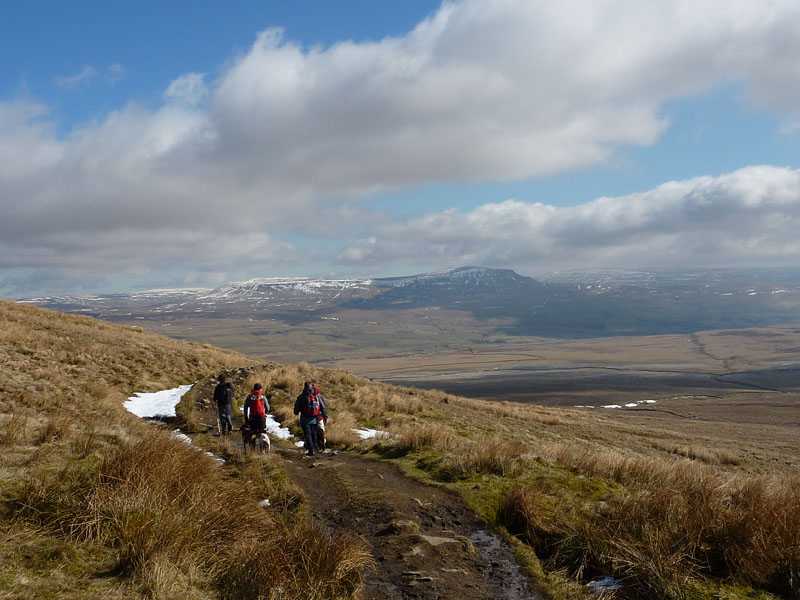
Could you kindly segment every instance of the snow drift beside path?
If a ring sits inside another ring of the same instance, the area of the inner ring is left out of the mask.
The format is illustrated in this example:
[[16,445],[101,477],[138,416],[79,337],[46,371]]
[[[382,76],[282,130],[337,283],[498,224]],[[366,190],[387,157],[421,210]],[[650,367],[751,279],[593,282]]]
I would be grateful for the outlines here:
[[193,386],[193,384],[187,384],[172,389],[149,393],[136,393],[122,404],[130,412],[139,417],[145,418],[168,417],[176,417],[175,409],[183,395],[189,391]]
[[372,429],[364,428],[359,429],[352,429],[363,440],[375,438],[379,438],[388,437],[389,434],[386,432]]
[[193,440],[187,435],[180,431],[180,429],[175,429],[172,433],[175,438],[180,440],[188,444],[199,451],[203,452],[207,456],[213,459],[218,465],[223,465],[227,462],[222,458],[217,456],[210,452],[206,451],[194,444]]
[[[122,404],[130,412],[142,418],[172,417],[176,416],[175,408],[185,393],[192,388],[194,384],[187,384],[172,389],[149,393],[136,393]],[[211,458],[219,465],[225,464],[225,460],[196,446],[190,437],[177,429],[172,432],[175,438],[189,444]]]
[[273,415],[268,415],[266,422],[266,430],[269,435],[277,437],[277,438],[287,440],[293,437],[288,428],[282,427],[275,419]]

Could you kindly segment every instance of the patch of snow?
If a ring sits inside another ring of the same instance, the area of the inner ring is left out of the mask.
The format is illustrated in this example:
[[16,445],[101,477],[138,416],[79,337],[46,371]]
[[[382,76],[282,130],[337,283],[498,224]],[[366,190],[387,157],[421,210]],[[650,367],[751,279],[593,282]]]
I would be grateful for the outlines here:
[[[279,439],[288,440],[293,437],[288,428],[282,426],[275,419],[274,415],[267,415],[266,426],[266,430],[268,434]],[[242,415],[244,412],[244,406],[242,405],[238,407]]]
[[202,452],[207,456],[213,459],[219,466],[226,464],[226,462],[223,458],[219,457],[208,451],[204,451],[199,447],[195,445],[190,437],[184,433],[179,430],[181,429],[175,429],[172,433],[173,437],[188,444],[197,450]]
[[621,408],[621,405],[615,404],[611,404],[607,405],[603,405],[602,408],[611,409],[617,409]]
[[173,437],[191,445],[193,444],[193,442],[191,438],[187,435],[182,432],[178,429],[174,429],[172,433],[173,433]]
[[259,501],[259,506],[268,507],[270,506],[270,502],[269,499],[265,499],[260,502]]
[[288,440],[293,437],[288,428],[282,427],[275,419],[273,415],[268,415],[267,419],[266,424],[267,433],[280,439]]
[[386,432],[372,429],[364,428],[359,429],[353,429],[354,432],[359,435],[362,440],[370,439],[378,437],[388,437],[389,434]]
[[639,403],[637,402],[631,402],[633,403],[628,403],[624,406],[630,408],[637,407]]
[[305,442],[301,440],[302,441],[296,441],[295,444],[296,447],[303,447],[305,444]]
[[144,418],[165,417],[172,417],[176,416],[175,408],[184,394],[192,388],[192,384],[180,386],[176,388],[150,393],[136,393],[122,404],[126,409],[137,416]]

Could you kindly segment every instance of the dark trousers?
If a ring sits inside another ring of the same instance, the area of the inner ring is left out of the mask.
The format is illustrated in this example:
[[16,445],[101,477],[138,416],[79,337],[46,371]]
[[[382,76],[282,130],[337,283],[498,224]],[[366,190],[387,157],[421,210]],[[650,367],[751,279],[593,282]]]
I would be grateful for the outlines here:
[[221,433],[230,433],[232,430],[231,409],[231,405],[228,404],[218,405],[219,424]]
[[300,423],[303,429],[306,447],[310,455],[313,454],[317,451],[316,445],[317,433],[317,423],[315,421],[310,423]]
[[256,434],[261,433],[266,431],[266,417],[251,416],[249,420],[248,424],[252,432]]

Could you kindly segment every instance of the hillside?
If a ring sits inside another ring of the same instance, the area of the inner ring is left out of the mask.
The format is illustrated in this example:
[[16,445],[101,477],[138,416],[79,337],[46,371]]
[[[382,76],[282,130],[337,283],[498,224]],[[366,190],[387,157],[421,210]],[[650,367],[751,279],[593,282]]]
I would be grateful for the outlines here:
[[[3,598],[256,598],[257,591],[283,584],[290,598],[303,596],[297,589],[328,571],[338,573],[321,588],[328,597],[357,588],[361,568],[369,559],[356,539],[324,536],[313,549],[296,543],[319,533],[313,523],[267,514],[258,502],[278,484],[242,485],[191,446],[123,410],[122,403],[132,392],[165,389],[235,367],[254,368],[255,362],[243,356],[193,343],[181,342],[88,318],[61,314],[3,301],[0,305],[0,487],[2,533],[0,583]],[[270,572],[261,581],[245,572],[247,559],[270,557]],[[239,511],[264,515],[256,523],[242,521]]]
[[[512,543],[543,598],[577,598],[588,594],[586,584],[609,576],[622,585],[618,598],[798,598],[800,491],[796,422],[729,423],[714,417],[715,398],[693,400],[708,406],[701,419],[685,411],[650,411],[646,406],[607,413],[475,400],[371,382],[341,370],[257,363],[243,356],[202,345],[171,340],[129,328],[4,302],[0,303],[1,401],[0,442],[3,545],[0,577],[6,597],[113,598],[255,598],[280,587],[284,598],[347,598],[371,591],[376,580],[404,597],[433,598],[456,558],[434,544],[444,537],[463,540],[462,562],[480,554],[466,527],[494,527],[513,534]],[[314,379],[330,399],[329,441],[338,452],[305,466],[291,445],[277,442],[273,457],[243,459],[235,439],[214,437],[204,427],[214,375],[222,371],[241,373],[240,391],[259,380],[272,397],[275,416],[297,434],[290,404],[303,380]],[[120,402],[133,391],[152,391],[198,380],[179,406],[180,420],[199,445],[228,460],[221,468],[169,434],[124,412]],[[743,393],[742,402],[758,402],[760,412],[797,402],[795,391]],[[463,498],[464,506],[436,514],[432,506],[459,506],[456,499],[431,501],[439,488]],[[387,437],[362,441],[352,430],[364,426],[387,432]],[[240,517],[251,513],[265,516],[256,526]],[[408,473],[434,486],[406,483]],[[403,571],[398,565],[415,559],[419,567]],[[437,597],[497,597],[460,591],[458,596]],[[445,520],[454,530],[447,536],[440,526]],[[375,458],[395,465],[370,467]],[[396,507],[392,508],[392,485],[398,488]],[[315,495],[324,476],[327,493]],[[396,551],[379,552],[381,542]],[[271,509],[258,505],[268,497]]]

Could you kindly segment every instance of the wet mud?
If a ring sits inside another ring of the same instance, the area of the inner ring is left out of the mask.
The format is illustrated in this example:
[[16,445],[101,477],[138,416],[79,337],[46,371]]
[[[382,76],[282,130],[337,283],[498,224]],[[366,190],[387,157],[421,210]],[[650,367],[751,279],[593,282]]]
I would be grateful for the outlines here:
[[388,598],[428,600],[478,600],[482,599],[523,600],[542,598],[536,593],[534,584],[516,562],[509,544],[496,534],[470,510],[458,494],[439,486],[423,483],[407,476],[394,464],[370,459],[355,453],[331,453],[305,459],[300,451],[282,450],[280,454],[291,477],[306,491],[312,516],[331,530],[356,533],[365,539],[371,548],[377,567],[367,574],[362,593],[363,600],[382,600]]

